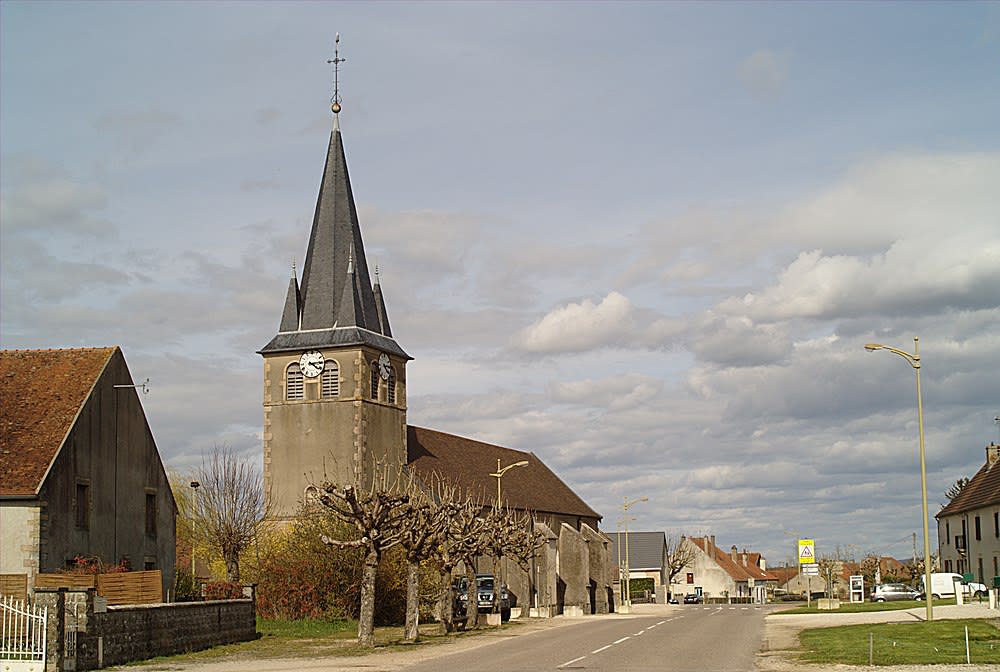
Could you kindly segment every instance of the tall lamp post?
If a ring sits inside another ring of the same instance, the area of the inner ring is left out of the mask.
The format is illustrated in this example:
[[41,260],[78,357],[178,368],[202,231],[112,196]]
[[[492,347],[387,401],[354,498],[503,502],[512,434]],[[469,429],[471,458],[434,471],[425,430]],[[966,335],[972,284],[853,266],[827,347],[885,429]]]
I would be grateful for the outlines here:
[[914,350],[912,354],[894,347],[873,343],[866,344],[865,349],[870,352],[878,350],[887,350],[900,356],[907,361],[916,372],[916,382],[918,417],[919,445],[919,455],[921,475],[924,556],[926,612],[926,621],[933,620],[930,543],[929,538],[929,517],[927,495],[925,452],[921,388],[920,378],[921,360],[919,353],[919,342],[918,337],[914,337]]
[[630,611],[631,604],[630,577],[629,546],[628,539],[628,533],[629,529],[628,524],[629,518],[627,514],[630,507],[640,502],[648,502],[648,497],[643,496],[636,499],[629,501],[627,497],[623,498],[623,504],[625,532],[625,604]]
[[196,574],[196,570],[195,555],[196,551],[195,534],[195,529],[197,518],[197,489],[201,486],[200,482],[196,480],[192,480],[189,485],[192,489],[192,504],[191,521],[192,527],[191,531],[192,557],[191,561],[192,565],[192,579],[193,585],[197,585]]
[[[497,471],[489,475],[497,479],[497,498],[496,502],[497,510],[500,510],[502,499],[501,482],[504,475],[511,469],[518,467],[526,467],[529,463],[526,459],[501,467],[501,459],[497,457]],[[502,577],[495,577],[494,584],[494,605],[498,605],[503,584]],[[503,573],[503,566],[501,563],[499,567],[501,574]]]
[[497,458],[497,472],[489,475],[497,479],[497,508],[499,509],[501,505],[501,481],[503,476],[511,469],[517,467],[524,467],[530,463],[526,460],[516,462],[501,468],[501,459]]

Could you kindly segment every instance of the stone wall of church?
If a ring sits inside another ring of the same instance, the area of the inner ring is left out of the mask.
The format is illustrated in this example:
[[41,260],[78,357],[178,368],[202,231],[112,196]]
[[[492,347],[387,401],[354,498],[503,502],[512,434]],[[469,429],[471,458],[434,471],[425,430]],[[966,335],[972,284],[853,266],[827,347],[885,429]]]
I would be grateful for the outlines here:
[[590,604],[589,585],[590,563],[587,542],[583,534],[568,525],[563,524],[560,529],[558,543],[558,572],[562,597],[561,603],[563,615],[579,615],[591,613]]

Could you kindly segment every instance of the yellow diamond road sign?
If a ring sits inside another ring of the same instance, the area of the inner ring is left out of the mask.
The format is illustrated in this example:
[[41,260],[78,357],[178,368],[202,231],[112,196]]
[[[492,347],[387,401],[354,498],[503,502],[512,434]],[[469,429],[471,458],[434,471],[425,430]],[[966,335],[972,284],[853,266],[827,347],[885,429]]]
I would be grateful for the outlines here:
[[814,540],[810,539],[800,539],[798,542],[798,560],[800,564],[811,563],[816,562]]

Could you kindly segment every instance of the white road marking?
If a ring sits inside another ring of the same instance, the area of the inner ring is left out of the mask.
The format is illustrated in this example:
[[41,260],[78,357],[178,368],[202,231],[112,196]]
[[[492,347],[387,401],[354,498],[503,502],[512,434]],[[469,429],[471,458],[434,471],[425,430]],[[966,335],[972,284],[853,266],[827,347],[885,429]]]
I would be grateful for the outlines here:
[[596,654],[608,649],[613,645],[607,645],[605,646],[600,648],[594,651],[592,651],[592,654]]
[[582,656],[566,662],[556,667],[561,668],[567,666],[580,661],[586,658],[586,656]]
[[628,636],[626,636],[612,643],[616,645],[623,642],[631,638]]

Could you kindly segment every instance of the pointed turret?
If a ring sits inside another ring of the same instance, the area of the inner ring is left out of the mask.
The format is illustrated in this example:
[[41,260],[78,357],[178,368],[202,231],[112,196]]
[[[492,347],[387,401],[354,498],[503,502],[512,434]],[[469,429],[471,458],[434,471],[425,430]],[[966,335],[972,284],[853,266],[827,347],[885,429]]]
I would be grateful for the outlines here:
[[380,333],[388,337],[392,335],[381,289],[378,269],[376,266],[375,277],[375,283],[373,289],[378,321],[380,328]]
[[287,332],[299,330],[300,321],[301,307],[300,293],[295,268],[293,263],[292,271],[292,275],[290,279],[283,311],[279,329],[280,332]]

